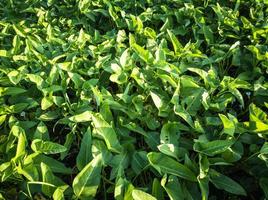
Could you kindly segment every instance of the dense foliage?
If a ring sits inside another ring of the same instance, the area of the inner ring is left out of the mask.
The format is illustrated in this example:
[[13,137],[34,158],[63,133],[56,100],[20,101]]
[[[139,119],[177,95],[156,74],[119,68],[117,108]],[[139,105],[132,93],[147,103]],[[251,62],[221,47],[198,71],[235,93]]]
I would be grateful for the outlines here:
[[89,199],[144,200],[253,199],[268,199],[268,0],[112,0],[0,0],[0,199]]

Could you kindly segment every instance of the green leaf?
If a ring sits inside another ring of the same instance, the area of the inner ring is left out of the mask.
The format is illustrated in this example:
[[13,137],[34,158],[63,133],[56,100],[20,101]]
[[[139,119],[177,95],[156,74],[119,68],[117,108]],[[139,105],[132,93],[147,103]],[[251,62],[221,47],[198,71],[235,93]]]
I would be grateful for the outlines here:
[[154,178],[153,182],[152,191],[152,195],[156,197],[157,200],[164,200],[164,196],[163,189],[161,185],[159,180],[156,178]]
[[61,200],[65,200],[64,195],[64,191],[68,189],[66,188],[70,187],[67,185],[63,185],[65,186],[61,186],[57,188],[53,194],[53,199]]
[[102,159],[101,155],[97,155],[92,161],[86,165],[80,173],[74,178],[73,183],[73,188],[75,195],[79,198],[85,198],[94,197],[96,194],[100,181],[101,175],[102,163],[101,159]]
[[240,104],[241,104],[242,108],[244,108],[244,100],[242,95],[239,91],[238,89],[234,88],[229,88],[229,91],[236,97]]
[[92,121],[95,129],[98,135],[100,135],[104,140],[109,150],[110,150],[116,153],[120,153],[122,149],[122,147],[120,144],[115,131],[110,124],[109,124],[104,120],[100,114],[94,114],[96,115],[92,115]]
[[232,140],[213,140],[215,141],[207,142],[195,142],[193,148],[196,151],[204,154],[209,156],[213,156],[224,152],[225,151],[234,144],[234,141]]
[[134,189],[132,192],[132,196],[134,200],[157,200],[156,198],[151,195],[147,193],[142,191],[143,190]]
[[7,74],[7,75],[11,82],[15,85],[16,85],[21,81],[22,77],[22,76],[19,71],[15,70],[12,71]]
[[40,139],[36,139],[32,141],[31,147],[34,152],[38,152],[46,154],[55,154],[59,153],[64,152],[67,150],[66,147],[63,146],[59,144],[48,141],[44,141]]
[[176,104],[174,107],[174,113],[178,115],[183,119],[193,128],[194,128],[194,124],[191,116],[181,105]]
[[163,154],[159,153],[150,152],[147,156],[150,163],[159,173],[166,173],[171,174],[190,181],[197,181],[196,177],[192,171],[184,165]]
[[131,160],[131,167],[136,174],[139,175],[145,168],[148,164],[147,155],[146,157],[146,152],[142,151],[137,152],[137,151],[133,153]]
[[166,175],[165,174],[161,181],[161,184],[163,188],[164,188],[168,195],[171,200],[180,200],[185,199],[183,191],[182,186],[177,177],[173,175],[168,176]]
[[229,134],[227,135],[233,136],[235,132],[235,126],[234,122],[228,119],[225,115],[219,114],[219,116],[222,122],[224,127],[223,132],[224,133]]
[[22,128],[18,128],[20,129],[20,133],[19,134],[17,147],[16,154],[14,158],[15,160],[22,156],[26,154],[26,150],[27,142],[26,136],[24,130]]
[[132,44],[132,47],[137,54],[144,62],[148,63],[148,64],[153,62],[153,57],[151,53],[147,50],[146,50],[142,47],[135,43],[136,44]]
[[180,136],[180,134],[179,123],[173,122],[169,122],[165,124],[164,124],[161,130],[160,139],[161,143],[167,144],[171,144],[178,145],[178,140]]
[[12,95],[10,96],[21,94],[26,92],[26,90],[21,88],[15,87],[8,87],[4,88],[0,87],[0,97],[3,96],[8,95]]
[[38,164],[42,164],[40,163],[42,162],[48,166],[50,166],[50,169],[53,170],[51,171],[55,173],[66,174],[71,174],[72,172],[73,171],[69,168],[68,168],[62,163],[58,161],[57,160],[50,157],[46,156],[43,154],[39,154],[33,159],[34,163]]
[[169,36],[173,46],[175,54],[176,54],[180,53],[183,49],[183,47],[181,43],[179,41],[174,34],[175,33],[173,33],[169,30],[167,30],[167,32]]
[[48,130],[46,125],[41,121],[38,125],[34,134],[34,138],[33,136],[34,139],[49,140],[49,135]]
[[9,57],[10,55],[10,53],[6,50],[1,50],[0,48],[0,57]]
[[[44,183],[49,183],[53,185],[54,185],[55,181],[55,178],[52,172],[49,167],[49,166],[45,165],[47,164],[41,163],[41,165],[42,179]],[[55,190],[56,186],[54,187],[49,186],[45,184],[42,184],[42,191],[45,195],[50,196],[52,196]]]
[[204,25],[202,26],[204,35],[206,40],[208,44],[213,44],[214,42],[214,36],[212,31],[209,26]]
[[92,139],[90,127],[89,126],[87,130],[83,135],[83,137],[81,143],[80,149],[76,159],[77,167],[80,171],[92,160],[92,153],[91,149],[92,143]]
[[120,57],[120,63],[123,68],[128,64],[129,58],[129,49],[126,49],[122,54]]
[[92,121],[91,120],[92,113],[90,111],[86,111],[80,114],[75,115],[69,118],[69,120],[70,120],[77,123],[84,122]]
[[155,93],[151,91],[150,93],[153,101],[155,105],[159,110],[163,105],[162,98],[161,100],[160,96]]
[[241,195],[245,196],[247,195],[246,192],[242,186],[230,178],[213,170],[210,174],[210,180],[218,189],[222,189],[226,191],[237,195]]
[[202,196],[202,200],[207,200],[209,195],[209,181],[208,177],[206,177],[201,179],[200,177],[198,177],[198,181]]
[[180,151],[180,149],[176,146],[172,144],[160,144],[162,145],[158,145],[158,148],[160,152],[167,155],[172,157],[176,159],[179,159]]
[[55,111],[49,111],[45,113],[41,115],[40,115],[39,119],[42,121],[50,121],[58,118],[58,113]]
[[44,97],[41,101],[41,108],[42,110],[46,110],[47,109],[53,105],[53,101],[52,98],[48,97]]
[[72,145],[75,140],[75,135],[73,131],[70,132],[66,135],[65,140],[64,146],[66,149],[66,151],[60,153],[60,159],[62,160],[68,156],[70,149]]
[[27,76],[31,82],[35,83],[38,87],[41,87],[43,85],[44,81],[41,76],[34,74],[27,74]]
[[260,178],[259,182],[260,186],[262,189],[264,193],[266,198],[268,198],[268,178],[267,178],[261,177],[263,178]]

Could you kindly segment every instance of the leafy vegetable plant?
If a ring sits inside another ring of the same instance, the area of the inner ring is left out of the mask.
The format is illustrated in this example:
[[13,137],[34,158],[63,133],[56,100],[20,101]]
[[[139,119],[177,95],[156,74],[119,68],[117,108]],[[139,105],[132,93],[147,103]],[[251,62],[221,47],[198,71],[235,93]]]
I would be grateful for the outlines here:
[[156,200],[263,199],[268,199],[268,36],[268,0],[262,0],[116,0],[112,1],[104,0],[5,0],[0,3],[0,199],[81,199]]

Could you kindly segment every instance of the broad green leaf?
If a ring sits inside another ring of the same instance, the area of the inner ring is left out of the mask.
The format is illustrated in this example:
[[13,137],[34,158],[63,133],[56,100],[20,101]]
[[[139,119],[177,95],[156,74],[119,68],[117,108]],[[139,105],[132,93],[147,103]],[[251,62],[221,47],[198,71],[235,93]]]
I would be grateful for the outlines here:
[[132,196],[134,200],[157,200],[156,198],[149,194],[141,190],[135,189],[132,191]]
[[147,156],[150,163],[159,173],[166,173],[171,174],[190,181],[197,181],[196,177],[193,172],[184,165],[163,154],[159,153],[150,152]]
[[123,68],[128,64],[127,61],[128,63],[129,57],[129,51],[127,48],[122,54],[120,57],[120,63]]
[[136,174],[139,175],[145,168],[148,164],[148,160],[146,154],[146,152],[142,151],[138,151],[140,152],[134,152],[133,156],[132,154],[131,163],[131,167]]
[[1,125],[5,122],[7,115],[1,115],[0,118],[0,125]]
[[240,104],[241,104],[242,108],[244,107],[244,100],[242,95],[238,89],[234,88],[229,88],[229,91],[236,97]]
[[115,178],[117,174],[121,172],[123,170],[128,167],[129,163],[129,156],[128,151],[127,153],[126,151],[118,155],[116,155],[111,159],[113,160],[110,160],[109,164],[112,168],[110,175],[110,178],[111,180]]
[[232,140],[213,140],[215,141],[205,142],[195,142],[193,147],[195,151],[202,153],[209,156],[213,156],[224,152],[225,151],[234,144],[234,141]]
[[180,134],[179,123],[173,122],[169,122],[165,124],[164,124],[161,130],[160,139],[161,143],[167,144],[171,144],[178,145],[178,140],[180,136]]
[[75,194],[78,198],[88,198],[93,197],[95,196],[100,182],[102,165],[101,159],[102,159],[101,155],[98,155],[89,163],[85,166],[81,172],[74,178],[73,183],[73,190]]
[[64,152],[67,150],[66,147],[63,146],[59,144],[48,141],[44,141],[40,139],[36,139],[32,141],[31,147],[34,152],[38,152],[46,154],[55,154],[59,153]]
[[249,122],[243,122],[242,125],[244,129],[246,129],[247,132],[259,133],[268,134],[268,124],[264,123],[260,121],[251,121]]
[[[42,163],[41,164],[42,179],[44,183],[48,183],[54,185],[55,183],[55,177],[50,169],[46,164]],[[42,187],[42,191],[45,195],[52,196],[55,190],[56,186],[54,187],[49,186],[45,184],[43,184]]]
[[267,163],[268,163],[267,154],[268,156],[268,144],[266,141],[262,146],[259,153],[260,153],[258,156],[260,159]]
[[91,121],[91,117],[92,115],[90,111],[86,111],[80,114],[78,114],[69,118],[69,120],[70,120],[77,123],[82,122],[86,122]]
[[41,76],[34,74],[27,74],[27,76],[31,82],[35,83],[38,87],[41,87],[44,82],[43,78]]
[[153,101],[155,105],[159,110],[163,105],[162,98],[161,100],[160,96],[155,93],[151,91],[150,93]]
[[49,135],[47,127],[43,122],[40,122],[37,127],[33,137],[34,139],[49,140]]
[[63,185],[65,186],[61,186],[56,189],[53,194],[53,199],[62,200],[66,199],[64,197],[64,191],[70,186],[67,185]]
[[21,88],[15,87],[8,87],[4,88],[0,87],[0,97],[2,96],[9,95],[13,95],[11,96],[21,94],[26,92],[26,90]]
[[146,50],[142,47],[137,44],[133,44],[132,47],[134,50],[143,61],[149,64],[150,63],[152,63],[153,59],[153,57],[151,53],[147,50]]
[[49,97],[44,97],[41,101],[41,108],[42,110],[46,110],[53,105],[53,100]]
[[242,195],[246,196],[247,194],[245,190],[241,185],[230,178],[213,170],[210,174],[210,181],[219,189],[221,189],[234,194],[238,195]]
[[113,152],[117,153],[121,152],[122,148],[117,137],[117,133],[115,131],[112,126],[105,121],[100,114],[95,114],[97,115],[92,115],[92,121],[95,129],[98,135],[100,135],[104,140],[109,150],[113,151]]
[[19,166],[18,165],[17,170],[18,174],[20,174],[27,178],[27,180],[32,181],[40,180],[39,179],[39,173],[38,169],[34,164],[30,164],[26,166],[21,167],[23,166],[20,163]]
[[161,184],[163,188],[164,188],[168,195],[171,200],[183,200],[184,198],[183,190],[181,184],[176,176],[172,175],[166,176],[168,175],[164,175],[164,176],[161,181]]
[[249,109],[250,114],[249,117],[250,117],[250,121],[263,122],[268,122],[267,117],[268,116],[263,110],[259,108],[255,105],[254,104],[250,104]]
[[234,122],[229,119],[224,115],[223,114],[219,114],[219,116],[222,122],[224,127],[223,132],[224,133],[229,134],[227,135],[233,136],[235,132],[235,126]]
[[7,74],[9,75],[7,75],[11,82],[15,85],[16,85],[21,81],[22,77],[22,76],[19,71],[15,70],[12,71]]
[[50,121],[58,118],[59,115],[58,112],[54,111],[49,111],[45,113],[41,115],[40,115],[39,119],[42,121]]
[[46,156],[43,154],[37,154],[37,155],[34,159],[33,157],[33,162],[40,165],[41,163],[42,162],[49,166],[53,173],[67,174],[71,174],[72,172],[72,170],[71,169],[66,167],[64,164],[53,158]]
[[183,119],[193,128],[194,128],[194,124],[191,116],[182,106],[177,104],[177,105],[174,106],[174,113],[178,115]]
[[167,155],[172,157],[176,159],[179,159],[180,151],[180,149],[176,146],[173,144],[160,144],[162,145],[158,145],[158,148],[160,152]]

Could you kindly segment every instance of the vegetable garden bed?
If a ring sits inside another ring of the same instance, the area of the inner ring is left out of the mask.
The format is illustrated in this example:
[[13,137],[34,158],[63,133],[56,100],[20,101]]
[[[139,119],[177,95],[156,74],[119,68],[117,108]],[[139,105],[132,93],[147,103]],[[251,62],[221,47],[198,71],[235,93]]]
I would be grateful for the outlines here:
[[0,0],[0,199],[83,199],[150,200],[247,199],[258,200],[268,198],[268,60],[268,0],[262,0],[120,0],[25,0]]

